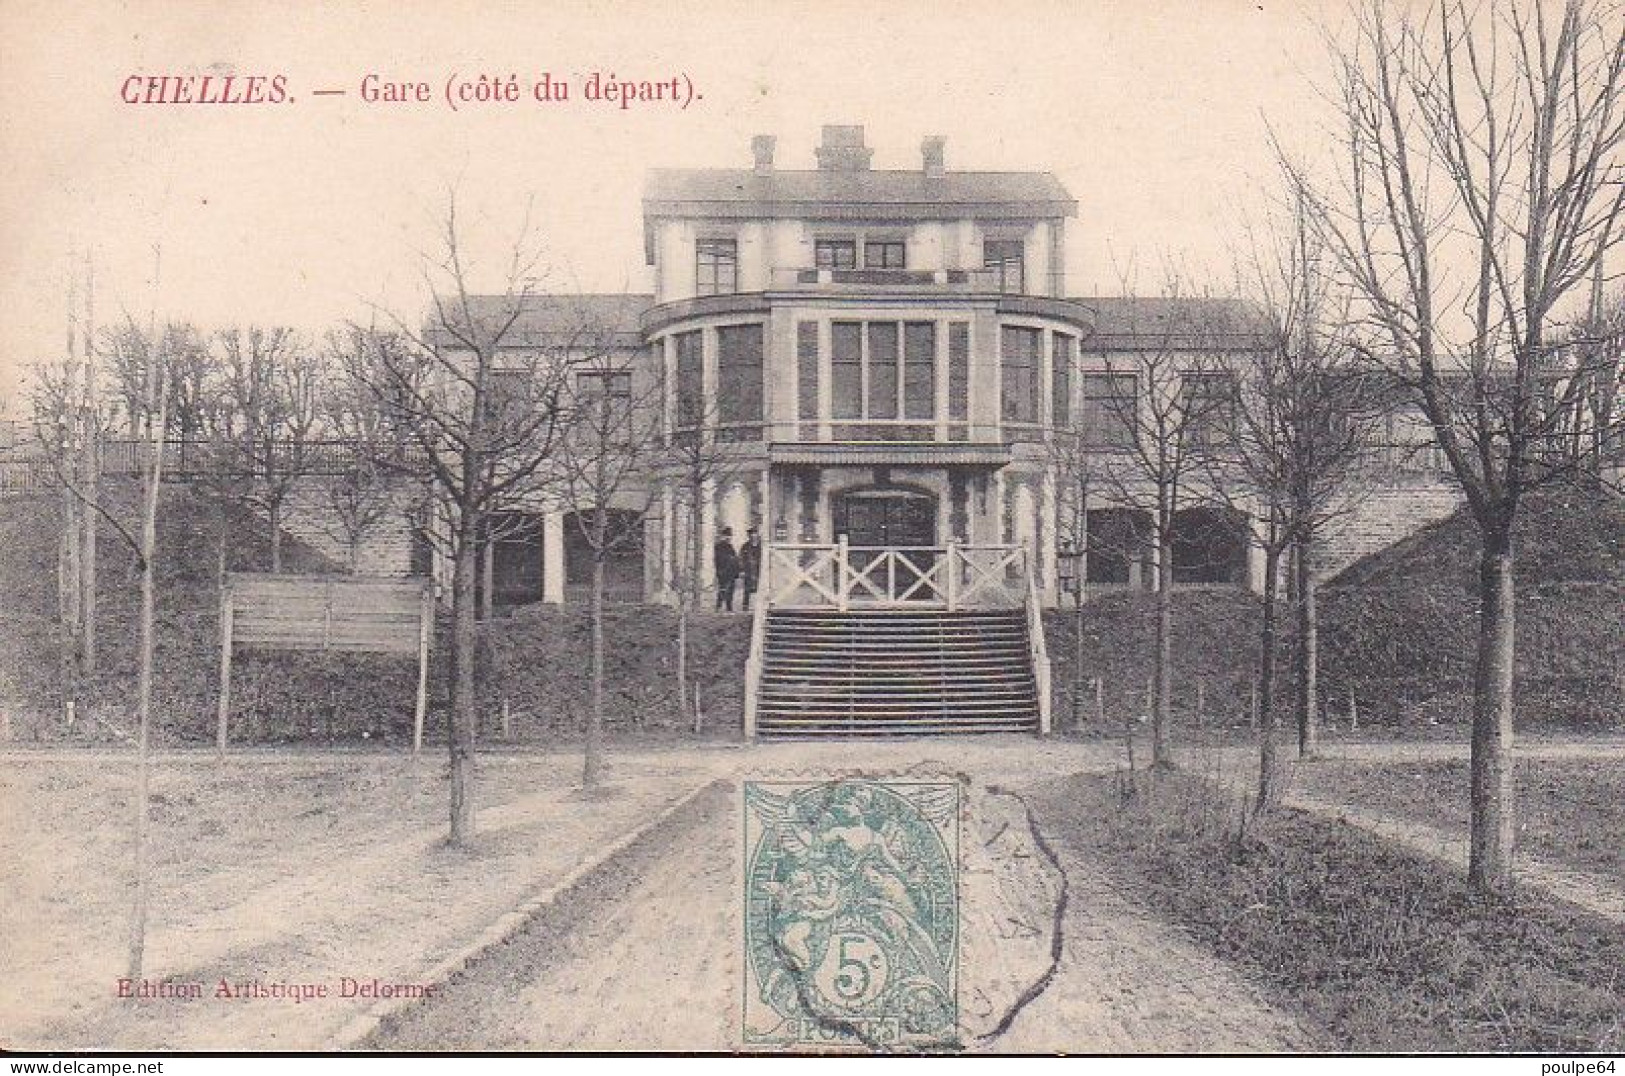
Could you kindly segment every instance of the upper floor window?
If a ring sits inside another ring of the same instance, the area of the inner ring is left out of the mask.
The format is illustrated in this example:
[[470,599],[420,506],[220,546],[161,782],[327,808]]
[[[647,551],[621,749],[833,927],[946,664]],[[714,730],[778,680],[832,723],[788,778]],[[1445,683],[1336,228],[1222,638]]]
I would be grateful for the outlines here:
[[1187,443],[1193,446],[1206,446],[1222,444],[1229,440],[1237,399],[1237,386],[1235,378],[1227,372],[1186,373],[1182,381],[1181,399]]
[[1133,373],[1088,373],[1081,376],[1081,407],[1079,425],[1086,444],[1104,448],[1130,447],[1135,441],[1138,380]]
[[900,418],[930,421],[935,417],[936,372],[936,325],[932,322],[900,322],[892,321],[850,322],[836,321],[831,326],[832,353],[831,358],[832,418],[841,419],[895,420]]
[[864,269],[904,269],[906,261],[906,244],[901,240],[871,240],[864,243]]
[[839,239],[815,239],[815,264],[818,269],[856,269],[857,255],[857,245],[855,240],[849,238]]
[[1037,329],[1013,326],[1005,326],[1002,332],[1001,367],[1001,418],[1006,421],[1031,423],[1038,421],[1038,395],[1042,332]]
[[696,291],[698,295],[732,294],[738,290],[737,242],[732,239],[712,239],[700,239],[697,244]]
[[1076,338],[1058,333],[1053,340],[1051,407],[1051,424],[1058,428],[1067,428],[1071,422],[1071,396],[1073,372],[1077,359]]
[[597,401],[606,398],[614,403],[630,400],[632,393],[632,373],[628,371],[610,371],[586,370],[577,372],[577,393],[582,399]]
[[533,406],[535,381],[529,369],[492,369],[487,372],[483,393],[483,408],[487,422],[499,426],[521,422]]
[[997,289],[1004,293],[1022,293],[1024,289],[1024,274],[1023,243],[1019,240],[991,240],[984,241],[984,267],[993,273]]

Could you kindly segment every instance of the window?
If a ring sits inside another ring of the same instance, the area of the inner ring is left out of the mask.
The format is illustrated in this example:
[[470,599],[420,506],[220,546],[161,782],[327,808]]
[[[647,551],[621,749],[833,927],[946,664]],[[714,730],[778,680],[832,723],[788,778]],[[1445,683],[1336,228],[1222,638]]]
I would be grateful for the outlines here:
[[883,240],[879,241],[866,241],[864,245],[864,267],[868,269],[901,269],[905,268],[906,254],[905,242],[899,240]]
[[1185,374],[1182,384],[1182,403],[1187,443],[1193,446],[1209,446],[1227,443],[1230,439],[1231,423],[1234,419],[1237,387],[1234,377],[1227,373]]
[[832,326],[832,417],[838,419],[862,418],[863,414],[862,355],[862,324],[854,322],[834,322]]
[[730,294],[737,291],[737,242],[731,239],[701,239],[697,244],[696,289],[698,295]]
[[904,325],[903,406],[903,418],[931,420],[935,415],[935,393],[936,327],[934,322],[909,322]]
[[1052,363],[1051,425],[1058,428],[1067,428],[1071,421],[1071,400],[1072,370],[1076,361],[1076,338],[1058,334],[1053,338],[1054,344]]
[[717,378],[719,389],[718,414],[720,424],[760,423],[763,415],[763,326],[759,324],[721,327],[717,331]]
[[580,371],[577,375],[577,387],[578,395],[585,399],[595,399],[607,395],[613,400],[629,400],[632,392],[632,375],[630,371]]
[[1024,291],[1024,278],[1023,245],[1020,240],[985,240],[984,245],[984,267],[993,272],[997,289],[1004,293],[1020,293]]
[[934,322],[833,322],[832,326],[832,388],[833,418],[892,420],[900,418],[930,422],[935,416],[935,388],[936,326]]
[[1038,415],[1038,373],[1040,369],[1041,330],[1007,325],[1002,331],[1001,391],[1001,417],[1004,421],[1030,423],[1036,422]]
[[533,382],[530,371],[521,369],[492,369],[487,372],[484,390],[484,408],[487,421],[503,426],[521,422],[532,406]]
[[898,324],[894,322],[873,322],[867,324],[868,348],[867,364],[868,376],[868,405],[866,418],[895,419],[898,415],[898,361],[899,355]]
[[677,335],[674,339],[676,374],[676,425],[681,428],[692,428],[701,424],[704,415],[702,335],[698,330]]
[[1137,394],[1137,379],[1134,374],[1090,373],[1080,377],[1082,396],[1079,424],[1085,443],[1094,447],[1122,448],[1131,446],[1135,442]]
[[815,243],[815,264],[818,269],[856,269],[857,247],[854,239],[817,239]]

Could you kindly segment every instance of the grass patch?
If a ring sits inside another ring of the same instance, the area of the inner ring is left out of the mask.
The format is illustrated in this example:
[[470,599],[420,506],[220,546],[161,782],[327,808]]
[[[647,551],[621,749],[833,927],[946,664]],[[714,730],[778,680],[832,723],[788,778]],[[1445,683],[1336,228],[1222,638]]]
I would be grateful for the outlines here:
[[[1518,759],[1516,766],[1518,856],[1593,874],[1613,884],[1625,886],[1625,776],[1625,759]],[[1456,834],[1466,834],[1469,772],[1466,760],[1378,763],[1335,760],[1299,767],[1297,778],[1317,794],[1437,827]]]
[[1054,798],[1046,815],[1123,877],[1157,913],[1182,926],[1202,945],[1249,976],[1281,1007],[1296,1011],[1329,1048],[1344,1051],[1619,1051],[1625,1043],[1625,936],[1615,924],[1556,902],[1529,897],[1487,899],[1469,892],[1462,878],[1350,827],[1287,810],[1242,832],[1240,804],[1214,794],[1209,786],[1186,775],[1160,775],[1127,800],[1111,778],[1074,778]]

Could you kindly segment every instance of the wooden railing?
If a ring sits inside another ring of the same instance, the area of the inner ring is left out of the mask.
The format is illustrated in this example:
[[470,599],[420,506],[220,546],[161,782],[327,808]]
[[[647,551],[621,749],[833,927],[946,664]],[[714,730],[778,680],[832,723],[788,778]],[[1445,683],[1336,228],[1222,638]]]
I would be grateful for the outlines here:
[[981,546],[952,543],[943,546],[883,547],[849,546],[844,540],[833,543],[771,543],[767,547],[760,587],[767,605],[782,608],[831,608],[845,611],[851,607],[908,608],[1020,608],[1027,600],[1029,589],[1027,555],[1025,546]]

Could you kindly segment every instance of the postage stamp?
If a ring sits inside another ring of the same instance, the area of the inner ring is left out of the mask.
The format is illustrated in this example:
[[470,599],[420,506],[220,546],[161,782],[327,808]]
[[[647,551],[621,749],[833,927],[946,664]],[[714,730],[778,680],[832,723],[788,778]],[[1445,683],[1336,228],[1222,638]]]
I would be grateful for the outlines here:
[[743,1039],[746,1045],[810,1049],[941,1050],[958,1044],[960,787],[956,782],[845,778],[821,782],[746,782],[744,786],[745,875],[743,880],[745,967]]

